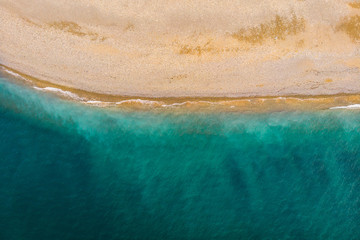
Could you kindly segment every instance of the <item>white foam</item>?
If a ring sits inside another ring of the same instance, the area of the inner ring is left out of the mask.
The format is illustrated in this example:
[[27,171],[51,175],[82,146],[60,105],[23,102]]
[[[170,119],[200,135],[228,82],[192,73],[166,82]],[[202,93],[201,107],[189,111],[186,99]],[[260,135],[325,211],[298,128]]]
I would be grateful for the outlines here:
[[41,88],[37,87],[34,87],[34,89],[41,91],[52,92],[57,93],[70,98],[78,100],[84,100],[76,94],[69,91],[62,90],[58,88],[50,87]]
[[83,101],[83,103],[91,105],[99,106],[100,107],[104,107],[111,106],[115,104],[115,102],[108,102],[93,100],[89,100],[87,101]]
[[105,102],[92,100],[88,100],[90,101],[86,101],[85,103],[90,104],[109,104],[109,102]]
[[212,104],[210,105],[214,104],[218,104],[222,102],[208,101],[198,101],[198,102],[208,104]]
[[172,107],[184,105],[188,103],[189,102],[184,102],[180,103],[176,103],[170,104],[164,104],[160,106],[164,107]]
[[30,81],[29,80],[19,74],[12,71],[8,69],[4,68],[3,67],[3,71],[17,78],[19,78],[26,81]]
[[167,106],[181,106],[186,104],[190,102],[183,102],[181,103],[176,103],[170,104]]
[[130,100],[125,100],[117,102],[115,103],[118,105],[120,105],[126,103],[137,103],[145,105],[151,105],[158,104],[161,102],[148,100],[136,99],[128,99]]
[[188,104],[195,104],[202,103],[211,105],[216,104],[222,104],[222,102],[218,102],[202,101],[187,101],[178,103],[167,104],[163,104],[162,107],[173,107],[180,106]]
[[343,106],[339,106],[330,108],[331,109],[360,109],[360,104],[352,104],[354,105]]

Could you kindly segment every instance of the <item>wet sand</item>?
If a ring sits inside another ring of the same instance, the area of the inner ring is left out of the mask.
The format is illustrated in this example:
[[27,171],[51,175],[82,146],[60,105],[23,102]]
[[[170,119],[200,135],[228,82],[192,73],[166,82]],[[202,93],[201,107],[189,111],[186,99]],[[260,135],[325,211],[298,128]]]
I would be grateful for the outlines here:
[[287,1],[283,0],[241,1],[145,1],[76,1],[60,0],[55,2],[47,0],[0,0],[0,64],[37,79],[41,79],[43,84],[98,95],[89,99],[126,98],[140,97],[153,98],[239,98],[246,97],[351,94],[360,94],[360,54],[359,50],[360,32],[360,3],[342,0],[320,1]]
[[304,111],[335,110],[340,110],[344,109],[351,110],[360,110],[360,94],[315,95],[317,96],[305,95],[279,96],[255,97],[238,97],[234,98],[226,97],[163,97],[159,98],[112,95],[102,94],[64,87],[34,78],[10,68],[0,65],[0,76],[4,76],[9,80],[24,84],[39,91],[57,95],[59,97],[92,106],[120,109],[124,111],[147,111],[180,113],[192,111],[201,112],[232,112],[255,113],[261,113],[285,111]]

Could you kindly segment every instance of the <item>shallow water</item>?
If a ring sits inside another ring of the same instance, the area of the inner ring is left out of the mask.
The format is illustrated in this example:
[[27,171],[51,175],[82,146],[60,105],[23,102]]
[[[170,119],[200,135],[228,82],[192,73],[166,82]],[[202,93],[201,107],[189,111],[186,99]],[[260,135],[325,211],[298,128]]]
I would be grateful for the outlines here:
[[360,110],[329,110],[313,112],[282,112],[261,114],[173,112],[129,111],[92,107],[60,99],[43,92],[24,87],[0,78],[0,239],[16,240],[41,239],[219,239],[360,239]]

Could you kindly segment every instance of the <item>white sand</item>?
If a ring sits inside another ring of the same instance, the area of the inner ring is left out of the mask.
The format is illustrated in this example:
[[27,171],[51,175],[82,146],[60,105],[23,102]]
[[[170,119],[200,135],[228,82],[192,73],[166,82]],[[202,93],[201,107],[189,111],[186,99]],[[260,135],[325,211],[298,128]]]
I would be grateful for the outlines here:
[[[34,77],[64,86],[98,93],[129,96],[166,97],[215,97],[219,96],[236,97],[246,96],[289,95],[293,94],[312,95],[360,92],[360,52],[358,40],[353,34],[360,30],[356,28],[349,32],[338,27],[350,16],[356,16],[360,11],[354,4],[349,5],[350,1],[340,0],[317,1],[307,0],[290,1],[286,0],[239,1],[231,0],[186,0],[182,1],[168,0],[128,0],[93,0],[0,0],[0,63]],[[295,15],[299,27],[290,24]],[[266,27],[265,34],[261,34],[260,24]],[[255,37],[263,37],[262,41],[256,41]],[[242,29],[246,29],[243,35],[238,32]],[[277,17],[283,22],[276,23]],[[255,33],[251,35],[251,27]]]

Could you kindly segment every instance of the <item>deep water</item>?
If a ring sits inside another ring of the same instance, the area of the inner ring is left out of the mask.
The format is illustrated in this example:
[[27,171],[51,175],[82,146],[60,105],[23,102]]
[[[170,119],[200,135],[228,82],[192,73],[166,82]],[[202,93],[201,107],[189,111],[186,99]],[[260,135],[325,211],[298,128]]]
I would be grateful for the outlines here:
[[174,113],[134,112],[86,106],[57,98],[0,78],[0,240],[64,240],[161,239],[360,239],[360,111],[348,110],[331,110],[312,112],[284,112],[260,114],[226,113]]

